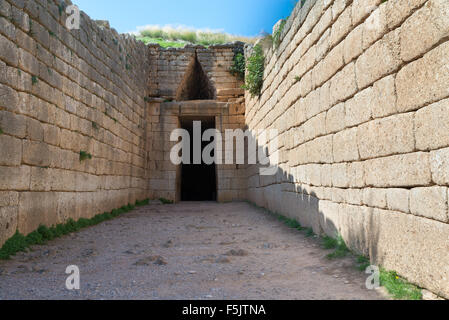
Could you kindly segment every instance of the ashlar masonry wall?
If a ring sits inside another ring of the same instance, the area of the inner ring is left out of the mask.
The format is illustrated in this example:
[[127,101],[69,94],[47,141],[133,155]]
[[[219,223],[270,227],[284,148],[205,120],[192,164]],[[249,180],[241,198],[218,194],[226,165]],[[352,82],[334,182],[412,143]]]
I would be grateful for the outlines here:
[[256,167],[248,170],[248,198],[259,205],[298,219],[303,225],[313,227],[316,233],[341,234],[353,250],[370,256],[372,262],[396,271],[410,281],[445,297],[449,298],[449,225],[448,202],[449,168],[449,2],[445,0],[306,0],[304,5],[298,4],[282,31],[280,47],[266,50],[266,67],[262,95],[258,98],[246,97],[246,120],[250,129],[279,129],[278,148],[270,150],[271,155],[279,154],[278,174],[273,177],[260,177]]
[[[64,2],[51,0],[0,0],[0,245],[18,230],[25,234],[35,230],[40,224],[51,225],[64,222],[71,218],[89,217],[148,197],[148,174],[147,165],[145,97],[148,93],[147,81],[151,71],[148,62],[148,49],[145,45],[106,27],[101,27],[82,12],[80,30],[67,30],[65,26],[66,16]],[[80,151],[92,158],[80,161]]]
[[[170,141],[171,132],[181,128],[181,119],[187,117],[200,119],[205,116],[215,118],[216,128],[222,135],[222,153],[224,157],[226,148],[232,148],[224,142],[226,130],[245,129],[245,112],[243,82],[229,72],[236,52],[243,49],[243,43],[233,43],[235,44],[218,45],[207,48],[200,46],[189,46],[178,49],[164,49],[158,46],[150,46],[150,54],[151,74],[148,85],[149,89],[147,124],[148,128],[147,140],[150,144],[149,164],[150,172],[149,182],[150,196],[155,199],[163,198],[173,201],[179,201],[181,196],[181,167],[172,163],[170,157],[171,150],[178,142]],[[247,187],[246,176],[246,164],[224,164],[224,159],[222,164],[218,164],[216,168],[217,182],[217,200],[221,202],[246,200],[246,191]],[[190,64],[196,59],[209,80],[215,94],[214,100],[176,101],[180,88],[184,83]]]

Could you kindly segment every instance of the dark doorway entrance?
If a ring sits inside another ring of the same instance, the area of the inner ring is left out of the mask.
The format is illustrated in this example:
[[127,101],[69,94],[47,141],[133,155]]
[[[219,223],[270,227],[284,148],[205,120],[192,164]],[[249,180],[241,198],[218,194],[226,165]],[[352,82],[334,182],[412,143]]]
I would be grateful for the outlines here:
[[[181,201],[217,201],[217,188],[216,165],[214,164],[209,165],[204,163],[201,158],[201,164],[193,164],[193,136],[193,127],[194,121],[201,121],[201,137],[206,130],[216,128],[215,117],[198,117],[192,118],[181,118],[181,124],[182,128],[188,131],[191,138],[190,141],[190,148],[191,152],[190,159],[190,164],[183,164],[181,171]],[[201,153],[206,146],[210,144],[210,142],[201,142]]]

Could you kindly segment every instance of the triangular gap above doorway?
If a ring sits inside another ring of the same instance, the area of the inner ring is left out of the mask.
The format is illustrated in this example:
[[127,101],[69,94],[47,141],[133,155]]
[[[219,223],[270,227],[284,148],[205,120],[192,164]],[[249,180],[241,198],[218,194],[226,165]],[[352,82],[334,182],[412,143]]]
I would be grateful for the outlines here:
[[200,100],[216,100],[216,91],[198,59],[197,54],[195,54],[187,68],[185,75],[177,91],[176,98],[177,101]]

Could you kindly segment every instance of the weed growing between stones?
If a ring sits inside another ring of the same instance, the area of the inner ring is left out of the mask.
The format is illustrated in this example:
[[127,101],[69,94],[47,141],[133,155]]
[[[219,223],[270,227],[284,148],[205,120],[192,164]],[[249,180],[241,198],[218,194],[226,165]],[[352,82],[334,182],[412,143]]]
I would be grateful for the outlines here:
[[32,76],[32,85],[36,85],[38,82],[38,77],[36,76]]
[[333,259],[346,257],[350,252],[344,240],[341,235],[338,235],[335,239],[328,237],[328,239],[332,239],[331,241],[329,240],[324,239],[324,243],[331,246],[329,249],[335,249],[335,251],[327,256],[328,259]]
[[96,216],[90,219],[81,218],[77,221],[70,219],[64,224],[60,224],[51,227],[41,226],[38,229],[26,236],[22,235],[18,230],[15,235],[6,241],[2,248],[0,250],[0,260],[6,260],[13,256],[19,252],[25,252],[28,247],[35,245],[42,245],[54,239],[59,238],[65,235],[76,232],[87,227],[93,226],[112,219],[131,211],[140,206],[149,205],[149,199],[141,201],[136,201],[135,205],[128,204],[128,205]]
[[1,127],[0,129],[0,135],[4,135],[2,134],[4,133]]
[[252,97],[260,96],[263,84],[263,80],[265,64],[265,59],[262,47],[260,45],[256,45],[253,49],[253,53],[248,59],[247,68],[247,72],[245,84],[243,87],[244,89],[249,91]]
[[88,159],[92,159],[92,155],[91,154],[86,152],[87,151],[80,151],[80,162],[84,161]]
[[243,52],[243,48],[237,48],[239,49],[235,51],[235,54],[233,60],[233,64],[230,69],[230,73],[234,76],[241,80],[245,80],[246,62],[245,57]]
[[357,269],[363,272],[371,265],[370,259],[364,256],[360,255],[361,256],[358,256],[356,261],[357,265]]
[[315,236],[315,234],[312,228],[307,228],[306,231],[306,237],[310,237],[308,238]]

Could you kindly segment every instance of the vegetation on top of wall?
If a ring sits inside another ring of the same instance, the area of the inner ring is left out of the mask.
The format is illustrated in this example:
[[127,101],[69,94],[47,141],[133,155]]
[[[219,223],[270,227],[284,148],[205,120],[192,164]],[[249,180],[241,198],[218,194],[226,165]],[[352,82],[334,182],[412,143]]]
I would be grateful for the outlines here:
[[6,260],[20,252],[25,252],[28,247],[35,245],[42,245],[53,239],[61,237],[68,234],[76,232],[84,228],[100,224],[105,221],[110,220],[130,211],[134,210],[138,206],[149,205],[149,199],[141,201],[136,201],[135,205],[128,204],[128,205],[96,216],[90,219],[81,218],[77,221],[70,219],[64,224],[59,224],[49,228],[42,225],[35,231],[26,236],[22,235],[18,230],[15,235],[6,241],[4,245],[0,249],[0,260]]
[[279,26],[275,31],[273,35],[273,43],[275,48],[278,49],[280,45],[281,41],[281,36],[285,26],[288,18],[282,20],[280,25]]
[[245,85],[242,87],[246,90],[249,91],[252,97],[260,96],[263,84],[263,80],[265,65],[265,59],[262,47],[260,45],[256,45],[253,49],[253,53],[251,55],[248,59],[247,66],[247,72],[245,80]]
[[206,46],[223,44],[236,41],[239,41],[247,43],[254,43],[257,38],[230,35],[226,33],[205,31],[193,29],[166,27],[163,28],[155,26],[156,27],[150,27],[139,32],[136,38],[146,44],[158,44],[162,47],[166,48],[170,47],[179,48],[189,44]]
[[238,78],[238,79],[243,80],[245,79],[246,63],[245,57],[244,55],[243,48],[239,47],[241,48],[239,48],[235,50],[235,54],[233,60],[233,64],[230,69],[230,73]]

